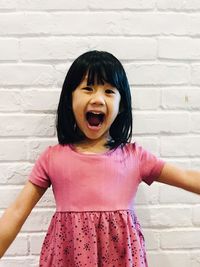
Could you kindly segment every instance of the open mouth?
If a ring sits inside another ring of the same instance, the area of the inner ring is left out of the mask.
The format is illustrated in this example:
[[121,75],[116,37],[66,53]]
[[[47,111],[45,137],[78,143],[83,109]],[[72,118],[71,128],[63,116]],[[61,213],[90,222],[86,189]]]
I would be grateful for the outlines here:
[[90,126],[95,126],[95,127],[99,126],[103,123],[105,115],[102,113],[91,112],[87,112],[86,114],[86,118]]

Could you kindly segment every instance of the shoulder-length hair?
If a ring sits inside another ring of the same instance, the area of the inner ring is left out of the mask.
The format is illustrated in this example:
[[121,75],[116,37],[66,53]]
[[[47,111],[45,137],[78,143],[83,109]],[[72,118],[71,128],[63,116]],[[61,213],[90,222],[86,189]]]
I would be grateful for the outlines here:
[[84,140],[85,138],[84,134],[76,127],[76,123],[72,108],[72,93],[82,81],[86,74],[88,75],[87,84],[92,85],[96,82],[100,84],[108,83],[117,88],[121,96],[120,111],[110,128],[109,133],[111,137],[111,140],[107,142],[106,146],[110,148],[116,148],[121,145],[123,147],[125,144],[130,142],[132,135],[132,118],[131,97],[130,88],[125,71],[120,61],[110,53],[102,51],[89,51],[78,57],[72,64],[66,76],[63,84],[59,102],[57,112],[56,124],[58,141],[61,145],[77,143]]

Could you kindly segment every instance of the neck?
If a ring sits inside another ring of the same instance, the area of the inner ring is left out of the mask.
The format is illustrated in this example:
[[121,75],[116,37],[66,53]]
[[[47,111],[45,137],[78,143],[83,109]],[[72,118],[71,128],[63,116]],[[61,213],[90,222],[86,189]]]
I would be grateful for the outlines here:
[[105,145],[107,141],[108,140],[85,140],[83,141],[78,143],[74,145],[77,150],[81,152],[91,152],[96,153],[107,152],[105,151],[109,150]]

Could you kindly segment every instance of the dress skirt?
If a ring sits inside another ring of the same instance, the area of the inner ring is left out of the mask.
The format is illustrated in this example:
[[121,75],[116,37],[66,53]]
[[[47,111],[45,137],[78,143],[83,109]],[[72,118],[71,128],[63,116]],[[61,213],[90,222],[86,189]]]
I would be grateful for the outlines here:
[[52,218],[49,228],[42,247],[39,267],[123,267],[148,267],[146,257],[144,238],[138,221],[134,211],[132,210],[118,210],[116,211],[95,211],[73,212],[69,211],[65,212],[56,212]]

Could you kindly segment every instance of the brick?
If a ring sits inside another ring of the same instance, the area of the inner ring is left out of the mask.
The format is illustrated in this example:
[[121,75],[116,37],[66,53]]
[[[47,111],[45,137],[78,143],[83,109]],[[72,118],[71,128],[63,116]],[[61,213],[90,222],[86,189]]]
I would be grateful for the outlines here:
[[51,218],[54,212],[50,209],[34,209],[31,213],[30,215],[23,226],[21,231],[24,232],[36,232],[47,231],[48,227],[50,223]]
[[193,14],[190,16],[189,23],[189,30],[188,35],[191,36],[195,37],[199,35],[200,31],[200,27],[199,29],[200,23],[200,18],[198,14]]
[[161,241],[161,248],[166,249],[199,249],[200,245],[200,231],[198,230],[191,230],[183,229],[185,230],[166,231],[161,233],[160,237]]
[[169,113],[155,112],[157,113],[149,112],[135,112],[134,119],[134,133],[137,134],[147,134],[168,133],[188,133],[190,128],[189,123],[189,117],[187,113],[179,112]]
[[53,0],[47,0],[49,1],[42,0],[38,0],[30,1],[30,2],[26,0],[17,0],[17,6],[19,10],[27,10],[40,11],[44,10],[48,11],[61,10],[83,10],[83,11],[88,9],[88,1],[86,0],[81,0],[83,1],[76,0],[68,2],[67,2],[64,0],[57,0],[56,2]]
[[[73,21],[79,21],[80,15],[77,11],[77,13],[57,14],[53,14],[51,20],[52,18],[53,23],[52,27],[51,32],[57,35],[59,34],[88,35],[96,35],[98,32],[98,35],[116,35],[124,33],[123,28],[123,23],[124,19],[123,14],[115,12],[85,12],[81,14],[81,23],[70,23]],[[71,27],[66,27],[66,25],[71,25]]]
[[3,115],[1,116],[0,117],[0,136],[53,136],[55,131],[54,126],[55,120],[54,116],[50,115]]
[[185,227],[193,226],[192,225],[191,217],[192,213],[192,212],[190,208],[180,207],[172,207],[174,206],[168,207],[154,207],[152,206],[151,208],[147,208],[137,207],[137,213],[143,227],[148,228],[146,227],[161,228]]
[[34,234],[30,235],[30,254],[33,255],[39,255],[41,250],[42,244],[44,240],[45,236],[45,234]]
[[200,160],[198,159],[191,159],[191,168],[195,170],[199,170],[200,168]]
[[38,260],[34,259],[36,258],[19,257],[21,258],[17,257],[16,258],[12,259],[14,258],[7,258],[1,259],[0,266],[1,267],[37,267],[38,265]]
[[133,108],[139,110],[155,110],[159,108],[160,104],[160,91],[156,89],[152,89],[148,88],[149,89],[143,88],[138,88],[140,89],[135,88],[133,89],[132,90],[132,98]]
[[200,2],[197,0],[189,1],[191,0],[183,0],[185,1],[179,0],[157,0],[157,3],[156,3],[158,10],[163,10],[170,11],[168,10],[181,11],[198,11],[200,8]]
[[22,38],[20,42],[20,56],[23,61],[29,60],[33,61],[40,60],[38,61],[45,60],[69,60],[69,59],[73,60],[79,55],[85,52],[89,49],[89,43],[94,41],[84,37],[67,37],[69,38],[63,37],[50,37],[46,38],[42,37],[44,38]]
[[[20,12],[15,14],[2,14],[0,18],[0,23],[2,26],[0,30],[0,34],[5,36],[10,35],[19,35],[24,36],[29,34],[34,35],[58,35],[62,34],[69,35],[105,35],[137,35],[139,36],[144,35],[148,36],[164,34],[174,34],[179,36],[184,35],[195,35],[199,33],[198,24],[199,26],[200,21],[199,17],[195,15],[191,16],[187,14],[180,14],[146,13],[147,14],[139,13],[134,14],[131,12],[122,12],[118,13],[112,11],[108,12],[63,12],[59,13],[35,12],[24,13]],[[81,23],[70,23],[73,21],[78,21],[80,18],[81,14]],[[66,25],[70,25],[72,27],[66,27]]]
[[[67,35],[92,35],[98,33],[98,35],[112,35],[119,34],[123,32],[122,27],[123,18],[121,14],[112,12],[107,13],[101,12],[94,12],[96,13],[86,12],[82,13],[76,12],[49,13],[45,12],[36,12],[22,13],[21,12],[14,14],[2,14],[0,18],[0,25],[2,26],[0,29],[0,35],[18,35],[22,36],[29,35],[56,35],[64,34]],[[79,21],[81,16],[81,23],[71,23],[74,21]],[[66,25],[70,25],[70,27],[66,27]]]
[[27,235],[25,235],[19,234],[12,244],[11,245],[5,254],[5,256],[23,256],[28,254],[28,239]]
[[14,202],[14,201],[18,195],[22,188],[23,187],[17,187],[19,188],[14,187],[10,187],[11,186],[7,187],[0,187],[0,208],[4,208],[3,209],[7,208],[10,204]]
[[158,41],[158,58],[165,59],[169,59],[188,60],[196,60],[200,59],[200,41],[199,39],[195,39],[184,37],[179,37],[177,38],[159,38]]
[[176,266],[186,267],[190,266],[190,254],[187,252],[180,252],[173,251],[169,252],[165,252],[153,253],[149,253],[149,262],[150,266],[159,266],[157,265],[158,263],[162,264],[162,267],[178,267]]
[[21,97],[21,108],[25,111],[33,112],[36,111],[40,111],[42,112],[47,111],[51,111],[51,112],[56,110],[59,100],[60,94],[60,90],[53,90],[33,89],[29,89],[31,90],[26,90],[22,92]]
[[[19,47],[18,40],[13,38],[1,38],[0,41],[1,46],[0,53],[0,61],[14,61],[18,60],[19,56]],[[1,10],[1,6],[0,8]]]
[[160,187],[159,202],[159,203],[164,204],[173,203],[180,204],[180,203],[184,205],[185,204],[198,204],[199,202],[199,196],[196,194],[189,192],[186,191],[179,188],[178,188],[164,185]]
[[43,140],[37,139],[33,139],[28,142],[28,151],[29,151],[28,155],[28,159],[33,162],[37,161],[36,160],[43,151],[49,146],[54,145],[58,143],[57,139],[41,139]]
[[37,33],[38,34],[45,34],[50,33],[52,27],[51,16],[51,15],[44,13],[37,14],[31,13],[22,13],[18,12],[14,14],[12,13],[2,13],[0,17],[0,25],[1,23],[0,35],[8,36],[9,35],[21,35]]
[[19,90],[15,90],[9,91],[5,89],[0,91],[0,111],[11,111],[16,112],[21,111],[21,99],[20,92]]
[[[83,37],[79,38],[75,37],[65,38],[61,37],[53,38],[40,38],[39,40],[34,38],[28,39],[22,39],[21,44],[21,55],[24,60],[30,60],[28,59],[39,60],[43,59],[48,60],[54,59],[61,60],[66,59],[73,59],[87,50],[87,49],[92,50],[96,49],[101,50],[105,50],[110,52],[117,56],[121,60],[127,60],[136,59],[140,60],[145,59],[150,60],[156,58],[156,49],[157,47],[156,40],[148,38],[128,38],[112,37],[109,36],[105,37],[99,37],[97,38],[93,37],[87,38]],[[133,47],[135,49],[124,49],[125,46],[129,47]],[[29,48],[34,45],[35,52]],[[112,46],[115,42],[118,46]],[[39,52],[37,52],[39,48]]]
[[17,8],[17,1],[7,0],[1,0],[0,3],[0,10],[16,10]]
[[158,250],[160,246],[160,238],[159,231],[157,231],[150,229],[152,230],[145,230],[143,231],[145,239],[145,243],[147,251],[154,250]]
[[31,165],[27,163],[1,163],[0,166],[1,171],[0,174],[0,184],[5,185],[22,185],[26,182],[28,174],[29,174],[31,169]]
[[153,9],[155,5],[155,0],[150,0],[147,2],[144,0],[135,0],[130,3],[128,0],[120,1],[114,1],[106,2],[106,4],[105,5],[105,1],[100,1],[97,3],[94,1],[89,0],[91,1],[82,0],[81,2],[77,0],[72,2],[67,2],[63,0],[58,0],[55,4],[55,1],[51,0],[47,1],[41,0],[34,1],[29,3],[25,0],[11,1],[2,0],[0,5],[0,9],[5,10],[3,9],[10,10],[8,9],[29,10],[39,11],[44,10],[48,11],[61,10],[87,10],[88,8],[98,10],[104,9],[107,10],[112,9],[116,9],[123,10],[121,9],[136,10],[146,10]]
[[200,225],[200,206],[198,205],[199,206],[195,206],[193,209],[192,220],[194,224],[194,225],[199,227]]
[[17,161],[26,160],[27,158],[27,146],[25,142],[21,140],[0,140],[0,161]]
[[200,257],[199,252],[193,252],[195,253],[191,253],[191,258],[190,256],[191,260],[191,265],[189,266],[194,267],[199,267],[200,261]]
[[125,0],[122,1],[118,0],[112,0],[108,2],[106,2],[103,0],[101,0],[97,2],[94,0],[90,0],[89,3],[89,7],[93,10],[110,10],[108,9],[117,10],[124,10],[122,9],[129,10],[150,10],[154,8],[155,6],[155,0],[151,0],[147,1],[143,0],[134,0],[130,2],[131,1]]
[[143,183],[139,186],[139,187],[135,201],[136,206],[137,205],[152,204],[158,204],[159,190],[159,186],[155,184],[154,185],[150,187],[147,185]]
[[60,88],[62,88],[64,80],[69,69],[71,65],[72,64],[66,63],[64,64],[57,64],[55,67],[56,72],[55,75],[56,75],[55,78],[57,82],[56,81],[56,85]]
[[129,82],[133,85],[181,85],[186,84],[189,82],[190,76],[190,71],[188,66],[183,64],[153,64],[155,63],[149,64],[144,64],[140,63],[142,64],[125,64],[125,68],[127,72],[127,74],[129,78]]
[[191,116],[191,132],[196,134],[200,134],[200,114],[198,113],[192,113]]
[[191,67],[191,83],[194,85],[199,85],[200,83],[200,76],[199,78],[200,72],[200,65],[198,64],[192,64]]
[[140,136],[135,137],[134,135],[134,138],[132,142],[136,142],[152,153],[158,156],[159,154],[159,139],[156,137]]
[[[7,208],[10,204],[14,202],[16,198],[22,190],[23,186],[18,187],[14,186],[5,187],[4,185],[4,187],[0,187],[0,208],[3,209]],[[55,207],[55,204],[52,191],[53,190],[49,189],[38,203],[37,204],[36,206],[39,207],[44,207],[48,208],[51,207]],[[28,181],[28,176],[27,179]]]
[[200,137],[196,136],[181,136],[177,137],[173,136],[164,137],[165,136],[161,137],[161,155],[165,157],[189,157],[200,156]]
[[[146,13],[144,17],[143,13],[134,14],[131,12],[122,12],[118,13],[112,11],[108,12],[66,12],[58,13],[36,12],[9,14],[2,14],[0,18],[0,23],[2,26],[0,30],[1,36],[16,35],[24,36],[29,34],[34,35],[58,35],[62,34],[69,35],[92,35],[96,34],[101,35],[124,35],[131,36],[129,35],[148,36],[166,34],[173,34],[179,36],[186,35],[193,36],[198,35],[200,31],[199,28],[200,19],[198,15],[179,14],[159,13]],[[78,21],[80,18],[81,14],[81,23],[70,23],[73,21]],[[72,27],[66,27],[66,25],[70,25]]]
[[[89,46],[90,50],[98,49],[99,50],[110,51],[108,52],[112,53],[118,57],[121,61],[125,60],[129,61],[133,59],[136,60],[151,60],[156,59],[157,55],[157,41],[151,38],[147,38],[119,37],[108,37],[108,35],[105,39],[105,37],[92,38],[92,36],[89,40]],[[132,49],[123,49],[126,47],[130,48]],[[118,44],[116,45],[118,46],[114,45],[113,44]]]
[[[0,67],[0,85],[7,86],[11,85],[15,85],[19,86],[21,85],[32,86],[36,85],[39,86],[41,85],[46,86],[50,86],[54,84],[55,82],[55,71],[52,66],[45,65],[41,65],[17,64],[16,65],[12,64],[2,64]],[[12,73],[12,76],[9,74]]]
[[152,12],[150,13],[136,13],[134,14],[130,12],[128,13],[124,13],[124,19],[122,22],[124,35],[125,34],[129,36],[132,35],[142,36],[141,35],[149,36],[164,35],[178,35],[176,36],[186,35],[192,32],[192,26],[195,26],[195,30],[193,32],[199,31],[196,25],[200,19],[196,18],[197,21],[192,23],[192,18],[189,14],[167,13]]
[[167,109],[176,109],[199,110],[200,108],[199,104],[200,100],[200,98],[199,89],[197,88],[179,87],[169,87],[171,88],[166,88],[162,90],[162,108]]

